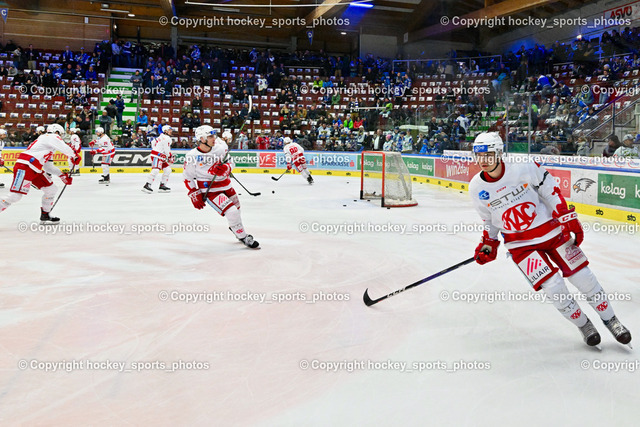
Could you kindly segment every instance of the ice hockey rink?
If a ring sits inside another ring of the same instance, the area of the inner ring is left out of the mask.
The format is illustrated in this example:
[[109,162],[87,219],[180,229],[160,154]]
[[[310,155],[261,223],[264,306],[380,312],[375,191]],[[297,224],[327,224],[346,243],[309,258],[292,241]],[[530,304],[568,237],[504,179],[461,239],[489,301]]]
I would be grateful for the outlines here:
[[[466,193],[427,184],[412,184],[418,207],[390,209],[358,199],[359,177],[316,176],[312,187],[296,174],[274,182],[270,175],[242,174],[237,177],[260,197],[250,197],[238,185],[245,228],[262,246],[254,251],[235,241],[224,220],[209,207],[197,212],[189,202],[180,174],[171,175],[172,194],[142,194],[145,175],[112,174],[110,187],[98,186],[98,174],[77,176],[54,210],[64,224],[51,235],[38,225],[40,192],[34,191],[0,215],[3,244],[0,249],[0,420],[3,425],[263,425],[267,426],[336,425],[493,425],[506,421],[520,425],[637,425],[639,361],[636,350],[617,344],[585,301],[580,304],[603,336],[602,351],[585,346],[578,330],[545,301],[531,300],[532,292],[501,246],[498,260],[481,267],[474,263],[367,308],[361,300],[366,288],[374,299],[471,257],[482,233],[472,228],[479,221]],[[582,246],[606,292],[620,295],[613,303],[618,316],[636,338],[640,332],[638,233],[603,227],[621,224],[581,215],[581,219],[589,228]]]

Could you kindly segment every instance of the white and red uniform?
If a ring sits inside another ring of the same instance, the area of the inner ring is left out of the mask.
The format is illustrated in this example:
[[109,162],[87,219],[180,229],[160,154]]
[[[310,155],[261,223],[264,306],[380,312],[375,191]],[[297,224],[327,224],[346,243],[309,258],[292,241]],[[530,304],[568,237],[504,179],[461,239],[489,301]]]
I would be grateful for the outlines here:
[[468,189],[475,208],[484,222],[490,238],[496,239],[501,231],[506,248],[535,291],[543,288],[559,311],[578,326],[584,325],[588,320],[570,295],[558,271],[587,296],[589,302],[605,321],[614,316],[600,285],[588,266],[588,260],[584,253],[562,229],[560,222],[551,215],[567,205],[554,178],[548,171],[536,163],[503,163],[503,174],[495,179],[480,171],[471,181]]
[[172,141],[171,137],[163,133],[158,137],[151,140],[151,149],[152,169],[147,180],[149,186],[153,184],[160,170],[163,170],[163,175],[161,179],[161,184],[164,185],[168,184],[169,177],[172,171],[171,166],[173,158],[171,151],[171,147]]
[[110,165],[112,161],[115,154],[115,148],[110,138],[104,133],[95,143],[93,149],[97,154],[101,155],[102,159],[101,163],[103,172],[103,176],[109,175]]
[[[69,143],[68,144],[74,151],[76,153],[80,152],[82,144],[80,138],[77,134],[73,133],[70,137]],[[71,170],[73,166],[71,160],[69,160],[69,169]]]
[[[215,144],[209,152],[205,153],[196,148],[189,151],[185,157],[183,177],[185,185],[189,191],[200,189],[201,193],[205,193],[211,183],[211,188],[207,196],[206,202],[220,214],[227,218],[230,228],[239,239],[246,237],[239,210],[240,206],[238,197],[231,184],[229,173],[233,167],[231,159],[227,157],[228,151],[228,146],[222,139],[218,138]],[[219,176],[211,172],[212,165],[228,163],[228,173]]]
[[283,149],[287,163],[287,168],[290,169],[291,165],[295,166],[298,171],[305,179],[309,178],[310,174],[307,169],[306,162],[304,155],[304,150],[298,143],[292,142],[285,145]]
[[53,154],[57,151],[61,152],[71,158],[76,157],[76,153],[57,134],[43,134],[30,144],[28,148],[20,154],[14,168],[14,173],[9,195],[0,201],[0,211],[5,210],[8,206],[20,200],[22,196],[28,194],[31,186],[43,190],[42,206],[43,212],[50,212],[57,189],[49,175],[61,176],[62,172],[52,163]]

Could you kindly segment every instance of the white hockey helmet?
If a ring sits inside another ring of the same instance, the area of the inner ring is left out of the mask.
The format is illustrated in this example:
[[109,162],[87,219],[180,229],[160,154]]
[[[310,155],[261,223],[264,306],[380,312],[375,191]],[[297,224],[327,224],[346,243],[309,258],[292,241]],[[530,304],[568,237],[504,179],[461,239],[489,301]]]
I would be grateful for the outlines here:
[[95,128],[95,131],[96,135],[101,135],[105,133],[104,128],[100,126],[99,126]]
[[283,140],[284,145],[286,145],[290,143],[292,143],[292,139],[289,137],[285,137]]
[[233,138],[233,137],[230,131],[224,131],[222,134],[222,139],[223,139],[228,142],[232,140]]
[[162,132],[166,134],[167,133],[174,130],[170,125],[163,125],[162,128]]
[[203,137],[206,140],[209,135],[215,135],[215,131],[211,126],[207,125],[202,125],[195,129],[195,137],[198,143],[204,142],[202,141]]
[[44,133],[45,133],[45,127],[43,126],[37,126],[36,128],[36,132],[41,134]]
[[5,129],[0,128],[0,138],[4,138],[7,137],[8,133],[7,132]]
[[47,133],[56,133],[61,136],[65,133],[64,128],[58,124],[52,124],[47,127]]
[[484,132],[477,135],[474,141],[473,146],[473,152],[475,157],[477,153],[495,152],[497,157],[501,156],[504,150],[504,145],[503,141],[498,132]]
[[79,132],[80,130],[80,129],[76,127],[74,128],[70,128],[69,131],[70,134],[74,134]]

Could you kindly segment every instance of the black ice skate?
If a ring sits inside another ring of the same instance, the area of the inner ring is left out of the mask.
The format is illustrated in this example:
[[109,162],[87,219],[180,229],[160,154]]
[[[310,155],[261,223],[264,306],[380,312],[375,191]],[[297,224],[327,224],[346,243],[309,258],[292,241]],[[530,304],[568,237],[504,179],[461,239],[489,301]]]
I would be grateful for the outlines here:
[[45,211],[41,209],[41,213],[40,222],[41,225],[46,225],[55,224],[59,223],[60,219],[60,218],[55,217],[51,217],[48,212],[45,212]]
[[4,183],[0,183],[0,188],[5,188],[5,184]]
[[149,183],[146,183],[143,188],[142,191],[149,194],[153,193],[153,189],[150,187]]
[[628,345],[631,347],[630,343],[631,339],[631,335],[629,331],[623,326],[616,316],[614,316],[608,321],[602,321],[619,343]]
[[171,189],[165,185],[161,183],[159,187],[159,192],[163,192],[166,193],[171,191]]
[[252,235],[247,234],[245,238],[240,239],[240,241],[248,247],[253,249],[257,249],[259,248],[259,244],[258,242],[254,240]]
[[601,341],[600,335],[591,321],[587,318],[587,323],[582,327],[578,327],[583,336],[585,343],[590,346],[598,346]]
[[99,184],[103,184],[108,185],[110,184],[110,175],[104,175],[103,174],[102,179],[99,180]]
[[307,180],[309,184],[313,184],[314,182],[313,178],[310,175],[307,179]]

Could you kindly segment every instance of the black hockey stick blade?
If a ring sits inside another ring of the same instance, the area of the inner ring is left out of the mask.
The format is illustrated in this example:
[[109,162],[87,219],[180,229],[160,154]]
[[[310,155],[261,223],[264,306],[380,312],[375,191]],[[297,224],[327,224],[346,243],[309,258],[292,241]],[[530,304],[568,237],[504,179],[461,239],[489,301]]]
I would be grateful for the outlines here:
[[403,288],[381,297],[376,299],[371,299],[368,293],[368,287],[365,291],[363,295],[363,301],[366,306],[371,306],[383,300],[400,293],[436,278],[441,276],[458,268],[465,265],[475,261],[475,257],[470,258],[430,276],[413,283]]
[[232,172],[230,175],[249,195],[254,196],[259,196],[262,194],[259,192],[254,193],[248,190],[233,174]]
[[284,175],[285,173],[286,175],[286,171],[284,172],[277,178],[276,178],[272,176],[271,179],[275,181],[277,181],[283,177]]

